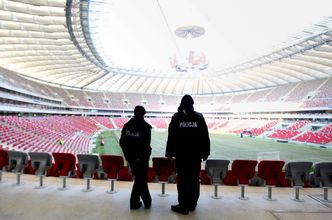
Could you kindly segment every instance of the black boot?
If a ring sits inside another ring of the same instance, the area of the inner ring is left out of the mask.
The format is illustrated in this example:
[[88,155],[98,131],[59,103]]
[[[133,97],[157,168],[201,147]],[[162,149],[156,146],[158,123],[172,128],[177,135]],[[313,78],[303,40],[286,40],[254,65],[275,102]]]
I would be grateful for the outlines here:
[[139,209],[142,205],[142,202],[141,201],[135,204],[130,204],[130,209],[133,210]]
[[149,201],[144,201],[145,210],[146,209],[150,209],[151,205],[151,200]]
[[171,208],[171,210],[180,214],[187,215],[189,212],[188,208],[185,208],[179,205],[172,205]]

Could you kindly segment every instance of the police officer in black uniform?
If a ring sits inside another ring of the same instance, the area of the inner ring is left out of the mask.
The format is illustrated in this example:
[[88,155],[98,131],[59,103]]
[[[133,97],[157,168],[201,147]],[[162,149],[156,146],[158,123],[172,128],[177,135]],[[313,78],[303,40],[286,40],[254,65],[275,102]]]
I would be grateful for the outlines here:
[[206,160],[210,153],[210,142],[207,125],[202,114],[195,111],[193,107],[194,101],[190,95],[185,95],[182,99],[177,113],[174,114],[168,128],[168,137],[166,151],[166,157],[175,159],[178,178],[177,188],[178,192],[178,205],[172,205],[170,210],[182,214],[187,214],[191,211],[194,211],[196,207],[200,192],[200,184],[199,179],[201,167],[201,160]]
[[133,176],[135,177],[130,200],[130,209],[139,209],[142,205],[140,198],[143,200],[146,209],[150,208],[152,199],[148,188],[147,179],[147,175],[149,164],[149,160],[151,153],[151,125],[147,123],[144,119],[145,111],[144,107],[140,106],[136,106],[134,110],[134,117],[129,120],[124,126],[121,133],[120,144],[121,147],[126,160],[127,160],[132,171]]

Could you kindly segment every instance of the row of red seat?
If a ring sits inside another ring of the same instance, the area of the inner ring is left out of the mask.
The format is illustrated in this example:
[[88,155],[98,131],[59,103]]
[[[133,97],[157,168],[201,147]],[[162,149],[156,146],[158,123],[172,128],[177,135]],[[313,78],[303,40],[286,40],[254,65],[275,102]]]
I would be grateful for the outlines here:
[[[124,160],[122,156],[116,155],[101,155],[100,158],[102,162],[101,169],[95,170],[94,179],[102,179],[106,177],[109,179],[115,179],[127,181],[131,181],[132,177],[128,168],[124,166]],[[70,153],[52,153],[53,158],[54,162],[53,162],[51,167],[47,171],[46,176],[55,176],[53,177],[68,176],[73,177],[82,178],[83,175],[80,169],[79,164],[77,160],[75,155]],[[10,165],[10,161],[7,150],[0,148],[0,170],[5,169]],[[35,174],[36,169],[34,169],[30,159],[24,168],[23,173],[28,174]],[[150,182],[154,181],[155,175],[154,169],[152,167],[149,171],[149,180]]]
[[[132,177],[128,168],[124,166],[124,160],[122,156],[116,155],[101,155],[100,157],[102,164],[101,169],[96,169],[93,178],[98,179],[114,179],[126,181],[132,181]],[[223,184],[228,185],[249,184],[251,179],[255,178],[257,161],[253,160],[234,160],[232,164],[232,169],[227,171],[225,178],[223,178]],[[57,177],[62,176],[68,176],[82,178],[83,176],[76,158],[72,153],[52,153],[54,161],[51,167],[47,172],[46,176],[53,176]],[[292,185],[289,180],[285,178],[285,173],[282,169],[285,161],[262,161],[258,163],[258,176],[266,181],[267,184],[271,184],[283,187],[288,187]],[[152,157],[153,166],[148,169],[148,182],[160,181],[171,182],[176,181],[175,172],[175,165],[173,161],[163,157]],[[0,169],[8,165],[9,161],[6,150],[0,149]],[[212,183],[205,170],[201,170],[201,183],[204,184],[213,184]],[[24,173],[29,174],[34,174],[36,170],[32,168],[31,160],[24,169]]]
[[[100,157],[96,155],[78,154],[76,159],[76,155],[69,153],[52,153],[54,154],[29,152],[31,159],[29,162],[27,153],[20,151],[7,151],[0,148],[0,183],[3,169],[17,174],[17,185],[20,185],[20,175],[23,173],[35,174],[40,177],[40,187],[43,187],[42,183],[42,179],[44,175],[54,176],[63,178],[63,186],[59,190],[66,190],[66,177],[75,177],[87,179],[87,187],[84,191],[90,191],[90,179],[94,178],[111,179],[111,189],[108,193],[114,193],[114,180],[132,180],[129,170],[124,165],[124,160],[122,156],[116,155],[101,155]],[[273,200],[272,195],[272,186],[293,186],[295,189],[295,201],[302,201],[299,197],[299,188],[309,186],[308,181],[310,180],[309,175],[313,162],[289,162],[285,165],[285,161],[277,160],[263,160],[259,162],[255,160],[234,160],[231,166],[231,170],[228,170],[229,160],[208,159],[205,165],[206,171],[202,170],[201,180],[203,184],[213,184],[215,188],[214,198],[218,198],[218,193],[217,188],[219,184],[234,185],[239,185],[241,188],[241,195],[240,199],[248,199],[245,196],[245,186],[251,184],[255,176],[261,178],[268,189],[268,200]],[[175,161],[164,157],[152,157],[153,166],[149,169],[148,178],[150,182],[156,180],[162,183],[162,192],[161,196],[165,196],[165,182],[176,182],[175,169]],[[314,165],[314,177],[318,179],[319,184],[324,190],[324,200],[328,201],[328,188],[332,187],[332,162],[321,162]],[[98,175],[100,159],[102,162],[102,174],[106,176]],[[284,164],[285,166],[285,173],[283,170]],[[256,173],[256,165],[258,171]],[[54,162],[52,165],[52,158]]]
[[[283,169],[285,162],[280,160],[270,160],[272,161],[264,160],[259,162],[255,160],[234,160],[232,163],[231,168],[226,174],[222,181],[224,185],[257,185],[265,185],[260,182],[265,181],[266,185],[272,185],[280,187],[291,187],[291,181],[287,178],[284,170]],[[208,176],[206,170],[201,170],[201,184],[212,184],[211,180]],[[257,173],[256,170],[256,165],[257,167]],[[308,186],[308,182],[306,185]]]

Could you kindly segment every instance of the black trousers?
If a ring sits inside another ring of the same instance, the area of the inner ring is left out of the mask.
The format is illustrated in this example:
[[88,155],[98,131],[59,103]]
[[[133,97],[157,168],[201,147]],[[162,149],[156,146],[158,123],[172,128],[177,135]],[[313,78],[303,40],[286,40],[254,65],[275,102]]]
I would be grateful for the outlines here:
[[178,196],[178,201],[180,206],[186,209],[189,208],[195,208],[200,194],[200,183],[199,179],[201,167],[201,158],[176,158],[176,165],[178,180],[177,184]]
[[132,189],[130,201],[130,204],[134,206],[140,202],[141,197],[145,205],[147,205],[151,204],[151,196],[148,187],[147,179],[148,165],[149,167],[148,161],[145,161],[138,160],[129,162],[129,163],[132,173],[134,177],[134,183]]

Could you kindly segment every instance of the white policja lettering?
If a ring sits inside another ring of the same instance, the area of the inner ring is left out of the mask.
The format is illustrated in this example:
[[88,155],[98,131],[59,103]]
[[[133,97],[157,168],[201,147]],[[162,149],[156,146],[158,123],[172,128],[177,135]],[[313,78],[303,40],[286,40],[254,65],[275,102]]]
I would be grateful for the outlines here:
[[137,137],[141,136],[139,134],[139,132],[133,132],[126,130],[126,135],[128,136]]
[[180,128],[197,127],[197,122],[180,122],[179,125]]

